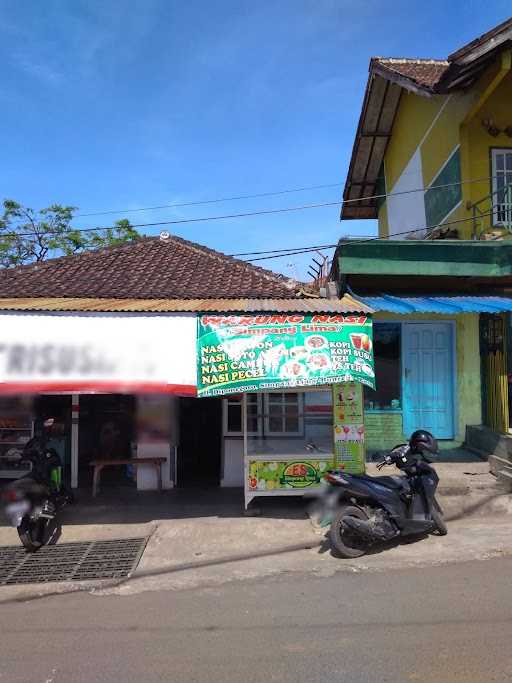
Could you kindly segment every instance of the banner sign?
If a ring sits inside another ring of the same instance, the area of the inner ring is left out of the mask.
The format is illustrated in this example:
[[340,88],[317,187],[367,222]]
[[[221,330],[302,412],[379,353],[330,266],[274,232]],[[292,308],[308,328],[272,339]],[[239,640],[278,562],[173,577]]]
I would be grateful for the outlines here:
[[254,315],[203,315],[198,318],[197,352],[198,364],[198,396],[203,397],[295,387],[315,386],[354,381],[375,388],[375,382],[371,318],[365,315],[317,314],[258,314]]
[[301,459],[286,461],[271,461],[251,460],[249,455],[247,489],[253,493],[286,490],[296,490],[299,495],[305,489],[318,487],[324,475],[332,465],[329,461],[314,459]]
[[195,346],[197,330],[196,316],[192,314],[176,314],[156,315],[133,313],[50,313],[0,312],[0,393],[22,394],[42,392],[61,393],[103,392],[108,393],[171,393],[190,396],[196,396],[196,355]]
[[363,394],[362,385],[354,382],[333,386],[333,414],[334,448],[336,459],[336,465],[345,471],[352,474],[361,474],[365,472],[365,432]]

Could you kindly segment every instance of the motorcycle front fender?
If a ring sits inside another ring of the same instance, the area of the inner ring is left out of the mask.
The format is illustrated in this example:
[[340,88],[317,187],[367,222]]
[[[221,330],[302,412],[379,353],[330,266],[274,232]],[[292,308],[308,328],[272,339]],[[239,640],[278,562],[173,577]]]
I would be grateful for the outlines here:
[[9,520],[11,525],[16,528],[20,526],[22,520],[25,516],[30,510],[31,506],[29,502],[25,500],[14,503],[12,503],[6,506],[5,513]]

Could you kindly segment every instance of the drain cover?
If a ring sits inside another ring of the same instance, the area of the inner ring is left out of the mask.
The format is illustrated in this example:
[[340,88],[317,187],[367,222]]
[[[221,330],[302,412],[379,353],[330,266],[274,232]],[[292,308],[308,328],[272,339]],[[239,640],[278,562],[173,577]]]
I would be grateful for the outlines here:
[[39,583],[58,581],[74,581],[98,579],[116,579],[126,577],[134,571],[138,564],[147,542],[147,538],[131,538],[118,540],[79,542],[44,547],[35,553],[27,553],[22,547],[16,546],[0,547],[0,585]]

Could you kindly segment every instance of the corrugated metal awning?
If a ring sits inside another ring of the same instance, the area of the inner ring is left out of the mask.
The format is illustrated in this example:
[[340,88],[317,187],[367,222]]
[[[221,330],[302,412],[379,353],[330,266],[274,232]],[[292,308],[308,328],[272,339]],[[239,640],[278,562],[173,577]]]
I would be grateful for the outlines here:
[[311,297],[282,299],[251,299],[247,298],[233,299],[111,299],[89,298],[0,298],[0,310],[23,311],[65,311],[102,312],[141,312],[156,313],[179,312],[239,312],[248,313],[255,312],[298,313],[372,313],[371,309],[359,300],[347,294],[340,299],[332,299]]
[[396,296],[388,294],[378,294],[380,295],[360,297],[362,301],[376,312],[380,311],[398,314],[427,313],[451,314],[472,313],[493,313],[512,312],[512,298],[493,296],[445,296],[411,297]]

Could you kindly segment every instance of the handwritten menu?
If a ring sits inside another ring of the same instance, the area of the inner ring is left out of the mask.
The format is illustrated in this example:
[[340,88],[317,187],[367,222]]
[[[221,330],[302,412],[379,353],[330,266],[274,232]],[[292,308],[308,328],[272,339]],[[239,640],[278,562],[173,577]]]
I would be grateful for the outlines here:
[[402,413],[389,413],[381,412],[379,413],[366,413],[364,420],[367,450],[371,451],[375,451],[391,449],[396,445],[404,442]]

